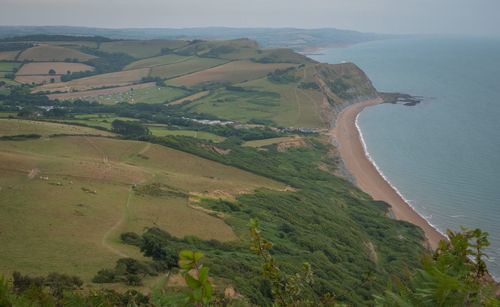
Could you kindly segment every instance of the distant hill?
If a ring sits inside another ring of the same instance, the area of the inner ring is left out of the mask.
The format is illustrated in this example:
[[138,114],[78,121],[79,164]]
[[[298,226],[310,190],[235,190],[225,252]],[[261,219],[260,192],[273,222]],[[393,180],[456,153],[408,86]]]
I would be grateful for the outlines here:
[[116,39],[206,39],[214,40],[244,38],[255,40],[264,48],[275,47],[284,47],[291,48],[297,51],[307,51],[311,48],[340,46],[380,39],[384,39],[394,37],[389,35],[370,33],[365,33],[354,31],[331,28],[313,29],[281,28],[238,28],[216,27],[174,29],[170,28],[128,28],[116,29],[58,26],[0,26],[0,38],[29,35],[69,35],[92,36],[101,36]]

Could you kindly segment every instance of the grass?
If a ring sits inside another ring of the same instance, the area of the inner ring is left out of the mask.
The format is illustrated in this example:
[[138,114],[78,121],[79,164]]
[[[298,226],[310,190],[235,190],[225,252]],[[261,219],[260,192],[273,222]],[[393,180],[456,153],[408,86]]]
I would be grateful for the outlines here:
[[0,72],[11,72],[16,68],[20,66],[22,64],[15,62],[0,62]]
[[[8,276],[14,269],[30,274],[44,274],[55,271],[82,276],[86,282],[100,269],[114,266],[114,261],[125,255],[135,257],[139,254],[128,246],[119,243],[118,236],[123,231],[141,232],[145,227],[158,226],[178,236],[193,235],[206,239],[231,240],[236,238],[231,228],[221,219],[188,206],[187,194],[220,191],[234,195],[264,187],[279,189],[283,188],[282,184],[250,173],[189,154],[164,147],[141,142],[103,138],[71,136],[30,141],[0,141],[0,184],[2,191],[0,214],[2,256],[0,260],[0,272]],[[132,184],[147,184],[152,182],[162,183],[178,194],[154,197],[130,194]],[[21,223],[27,227],[18,227]]]
[[68,71],[72,72],[89,71],[93,71],[94,67],[84,64],[78,63],[56,62],[40,62],[38,63],[27,63],[22,66],[17,73],[17,75],[48,75],[50,70],[53,69],[57,75],[62,75],[67,74]]
[[151,76],[155,77],[159,77],[163,78],[168,79],[187,74],[207,69],[215,66],[223,64],[228,61],[214,58],[207,58],[193,57],[188,60],[168,65],[152,67]]
[[279,111],[275,113],[271,119],[279,125],[287,127],[322,128],[327,126],[327,122],[322,116],[321,106],[323,98],[322,93],[318,90],[308,90],[297,88],[298,83],[276,84],[271,82],[265,78],[244,83],[244,87],[261,91],[269,91],[279,93],[280,97],[279,102]]
[[242,144],[242,146],[250,147],[254,147],[256,148],[270,145],[282,143],[284,142],[296,140],[298,138],[295,136],[289,136],[285,137],[281,137],[266,139],[258,140],[248,141]]
[[68,58],[73,59],[77,59],[83,62],[95,58],[95,56],[89,55],[79,51],[68,48],[58,46],[48,45],[40,45],[28,49],[22,52],[17,58],[21,61],[25,60],[42,61],[63,61]]
[[174,49],[182,47],[186,45],[188,41],[176,40],[132,40],[128,41],[118,41],[101,43],[100,48],[101,51],[110,52],[121,52],[126,53],[134,57],[139,59],[151,57],[156,56],[160,54],[162,48],[167,48]]
[[17,114],[17,112],[0,112],[0,118],[4,118],[15,117]]
[[70,88],[76,89],[81,91],[105,87],[118,86],[122,86],[138,82],[149,74],[149,68],[142,68],[144,69],[139,69],[103,74],[93,76],[79,79],[75,79],[67,82],[60,83],[48,84],[35,88],[34,91],[59,91],[66,92]]
[[113,116],[106,114],[94,114],[90,115],[75,115],[75,119],[60,120],[60,122],[81,124],[94,127],[100,127],[108,129],[113,129],[111,124],[114,120],[133,121],[137,121],[137,119],[125,117]]
[[19,52],[20,51],[4,51],[0,52],[0,60],[5,61],[5,60],[10,61],[15,60],[16,57]]
[[17,75],[15,79],[16,82],[27,84],[36,84],[34,85],[52,83],[52,79],[53,81],[54,82],[59,82],[61,81],[61,77],[59,76],[43,75]]
[[152,103],[150,104],[164,103],[181,98],[189,94],[189,92],[185,90],[179,88],[173,87],[161,87],[155,86],[150,88],[138,89],[121,93],[115,93],[97,96],[95,99],[97,102],[105,104],[112,104],[121,102],[136,103]]
[[150,82],[146,83],[142,83],[129,85],[118,87],[107,88],[90,90],[74,92],[58,93],[46,95],[51,99],[66,100],[82,99],[87,100],[93,100],[97,97],[102,95],[117,94],[129,92],[129,91],[141,89],[153,87],[155,86],[155,82]]
[[206,90],[208,91],[201,91],[193,94],[174,101],[168,103],[171,105],[178,105],[186,103],[189,101],[195,101],[210,94],[210,91]]
[[197,100],[184,106],[184,108],[197,112],[212,114],[222,118],[244,122],[247,122],[252,119],[272,119],[279,111],[279,97],[276,93],[255,91],[250,92],[232,91],[221,89],[215,91],[210,95]]
[[126,66],[124,69],[125,70],[150,67],[165,65],[176,63],[182,61],[188,60],[190,57],[181,56],[173,54],[169,54],[169,55],[158,56],[156,57],[148,58],[134,62]]
[[[17,119],[4,119],[0,119],[0,136],[4,136],[26,134],[38,134],[44,136],[48,136],[54,134],[80,134],[99,135],[110,136],[114,134],[108,132],[91,128],[85,127],[68,125],[56,123],[27,120]],[[2,117],[7,117],[13,113],[2,113]]]
[[269,120],[282,127],[321,128],[326,127],[328,123],[322,112],[323,94],[317,89],[302,89],[297,86],[304,80],[309,80],[312,73],[310,65],[303,68],[297,69],[294,73],[297,80],[286,83],[276,83],[269,81],[267,77],[237,84],[236,85],[244,90],[217,89],[207,96],[187,104],[184,108],[192,111],[216,115],[221,118],[243,122],[247,122],[253,119],[264,120]]
[[2,73],[0,73],[0,81],[2,81],[6,83],[8,85],[19,85],[19,83],[13,80],[6,78],[2,78]]
[[249,61],[234,61],[229,63],[194,73],[179,77],[169,81],[170,84],[188,86],[193,86],[202,83],[212,82],[229,83],[237,83],[260,78],[277,69],[283,69],[293,66],[289,64],[262,64]]
[[151,132],[155,136],[166,136],[170,135],[181,136],[187,136],[212,141],[216,143],[222,142],[226,138],[211,133],[202,131],[186,130],[170,130],[158,125],[149,125],[148,127]]

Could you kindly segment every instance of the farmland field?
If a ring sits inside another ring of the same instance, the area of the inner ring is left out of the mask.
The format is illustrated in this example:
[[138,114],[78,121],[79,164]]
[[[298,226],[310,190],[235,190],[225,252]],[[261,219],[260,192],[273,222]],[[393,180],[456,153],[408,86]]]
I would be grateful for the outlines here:
[[16,119],[0,119],[0,136],[4,136],[24,134],[38,134],[44,136],[49,136],[55,134],[84,134],[93,135],[112,136],[113,134],[109,132],[86,127],[66,125],[57,123],[37,121]]
[[189,60],[168,65],[158,66],[153,67],[151,72],[151,76],[164,78],[168,79],[194,72],[203,70],[219,65],[226,63],[228,61],[214,58],[207,58],[193,57],[189,59]]
[[186,130],[170,130],[165,127],[158,125],[147,125],[148,128],[154,136],[165,136],[169,135],[182,136],[187,136],[201,139],[210,140],[214,142],[221,142],[226,138],[211,133],[202,131]]
[[241,86],[249,90],[241,91],[218,90],[210,95],[188,104],[184,108],[198,112],[212,114],[225,119],[247,122],[252,119],[271,120],[279,126],[290,127],[296,127],[319,128],[324,127],[325,123],[321,116],[320,107],[322,100],[322,95],[318,91],[298,89],[296,83],[284,84],[276,84],[271,82],[265,78],[239,84]]
[[63,100],[86,99],[90,101],[96,101],[103,104],[113,104],[122,102],[133,103],[166,103],[169,101],[178,99],[189,94],[189,92],[180,88],[174,87],[159,87],[153,82],[133,85],[94,90],[52,94],[48,95],[49,98]]
[[189,57],[181,56],[173,54],[169,54],[169,55],[158,56],[156,57],[148,58],[134,62],[126,66],[125,69],[126,70],[141,68],[145,68],[149,67],[165,65],[187,60],[191,58]]
[[264,78],[242,84],[247,88],[265,91],[272,91],[280,94],[279,104],[281,109],[275,115],[273,119],[277,124],[288,127],[322,128],[328,124],[321,114],[321,106],[323,97],[321,92],[315,90],[303,89],[298,88],[297,83],[283,84],[275,84]]
[[93,127],[98,127],[108,129],[113,129],[111,124],[114,120],[131,121],[137,121],[137,119],[125,117],[116,116],[108,114],[94,114],[90,115],[84,114],[86,115],[75,115],[75,118],[71,119],[61,119],[57,121],[64,123],[70,123],[81,124]]
[[210,91],[201,91],[199,92],[198,92],[189,96],[184,97],[180,99],[170,102],[169,105],[178,105],[183,104],[189,102],[195,101],[210,94]]
[[[223,190],[227,193],[235,195],[262,187],[281,189],[283,185],[262,177],[175,150],[142,142],[90,137],[60,137],[51,139],[18,142],[0,141],[0,187],[9,187],[2,190],[4,204],[1,208],[0,221],[2,232],[2,256],[0,260],[0,272],[8,273],[15,269],[32,274],[43,274],[54,271],[80,275],[86,282],[100,269],[112,266],[119,257],[138,256],[130,248],[118,242],[118,235],[125,231],[141,232],[144,226],[156,225],[177,236],[194,235],[204,239],[231,240],[237,239],[230,227],[221,219],[190,207],[187,196],[183,198],[182,193],[197,193]],[[156,196],[138,195],[131,190],[132,184],[146,185],[152,182],[165,183],[169,189],[179,192],[177,196]],[[20,224],[30,226],[21,228],[15,226]]]
[[7,78],[3,78],[4,72],[0,72],[0,81],[4,82],[8,85],[18,85],[20,84],[15,81]]
[[278,69],[283,69],[294,66],[290,64],[263,64],[246,61],[234,61],[229,63],[212,68],[190,74],[173,79],[168,82],[171,84],[189,86],[193,86],[202,83],[211,82],[236,83],[256,79],[263,77],[268,73]]
[[20,66],[22,64],[15,62],[0,62],[0,72],[11,72],[16,68]]
[[0,61],[8,61],[15,60],[15,59],[17,55],[20,51],[1,51],[0,54]]
[[293,136],[288,136],[286,137],[281,137],[266,139],[258,140],[248,141],[242,144],[242,146],[253,147],[261,147],[270,145],[277,144],[289,141],[293,141],[300,138]]
[[139,40],[135,41],[125,41],[105,42],[100,45],[100,50],[107,52],[121,52],[126,53],[138,59],[152,57],[160,54],[162,48],[174,49],[185,46],[189,42],[180,40],[148,40],[146,41]]
[[98,44],[94,41],[43,41],[44,44],[48,44],[53,45],[71,48],[87,47],[92,48],[97,48]]
[[52,75],[16,75],[15,80],[17,82],[27,84],[34,84],[36,85],[49,83],[56,82],[60,82],[61,80],[61,76],[56,75],[50,76]]
[[131,84],[140,81],[142,78],[147,76],[149,72],[148,68],[139,69],[102,74],[84,78],[72,80],[67,82],[49,84],[38,87],[34,89],[34,92],[43,91],[55,91],[68,92],[72,89],[80,90],[81,91],[94,89],[107,86],[122,86]]
[[132,90],[144,89],[157,86],[153,81],[148,83],[143,83],[125,86],[108,88],[102,89],[73,92],[53,94],[46,95],[51,99],[67,100],[80,99],[84,99],[93,100],[97,97],[102,95],[106,95],[123,93],[128,92]]
[[155,85],[151,87],[146,88],[136,89],[131,91],[101,95],[94,97],[95,101],[105,104],[112,104],[121,102],[134,103],[149,103],[153,104],[160,103],[166,103],[169,101],[174,100],[189,94],[189,92],[185,90],[179,88],[173,87],[159,87]]
[[[17,73],[17,75],[49,75],[49,70],[53,69],[56,75],[60,75],[67,74],[68,70],[70,72],[93,71],[94,67],[84,64],[78,63],[56,62],[39,62],[35,63],[27,63],[22,66]],[[1,63],[0,66],[1,69]]]
[[49,61],[63,61],[66,59],[77,59],[80,61],[84,61],[95,58],[95,56],[89,55],[79,51],[68,48],[58,46],[50,45],[40,45],[28,49],[22,52],[17,58],[21,61],[25,60],[42,61],[40,62]]

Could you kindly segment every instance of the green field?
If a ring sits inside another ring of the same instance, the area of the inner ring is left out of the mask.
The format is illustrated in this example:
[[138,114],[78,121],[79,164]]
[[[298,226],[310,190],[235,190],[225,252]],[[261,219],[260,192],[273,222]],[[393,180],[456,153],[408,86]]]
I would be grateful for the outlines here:
[[179,136],[187,136],[212,141],[216,143],[224,141],[225,138],[211,133],[202,131],[186,130],[170,130],[164,127],[157,125],[147,125],[148,128],[154,136],[166,136],[170,135]]
[[270,145],[282,143],[284,142],[297,140],[299,138],[296,136],[288,136],[286,137],[280,137],[267,139],[248,141],[243,143],[242,146],[250,147],[254,147],[256,148]]
[[170,54],[169,55],[165,55],[156,57],[148,58],[134,62],[128,65],[124,68],[126,70],[140,68],[158,66],[176,63],[177,62],[184,61],[189,59],[192,57],[178,56],[180,55]]
[[[95,135],[112,136],[113,134],[108,132],[91,128],[78,126],[74,126],[50,122],[37,121],[17,119],[0,119],[0,136],[5,136],[27,134],[38,134],[44,136],[49,136],[55,134],[82,134]],[[10,115],[12,113],[6,113]]]
[[175,87],[159,87],[155,86],[150,88],[138,89],[131,91],[123,93],[117,93],[95,96],[95,100],[103,104],[112,104],[121,102],[134,103],[149,103],[153,104],[158,103],[165,103],[189,95],[188,91]]
[[105,42],[100,44],[100,50],[107,52],[117,52],[126,53],[134,57],[139,59],[151,57],[156,56],[160,54],[162,48],[176,49],[185,46],[187,43],[187,41],[177,40],[149,40],[145,41],[141,40],[135,41],[123,41]]
[[90,115],[75,115],[75,118],[73,119],[58,120],[58,121],[68,123],[73,123],[86,125],[96,127],[100,127],[111,130],[112,128],[112,123],[114,120],[131,121],[137,121],[137,119],[125,117],[120,117],[112,115],[104,114],[94,114]]
[[213,58],[207,58],[193,57],[188,60],[168,65],[152,67],[151,76],[155,77],[159,77],[163,78],[168,79],[194,72],[203,70],[229,62],[225,60]]
[[235,85],[243,90],[221,89],[214,91],[209,95],[184,106],[185,109],[203,113],[212,114],[225,119],[247,122],[253,119],[264,120],[270,120],[279,126],[288,127],[322,128],[327,126],[327,121],[321,111],[323,95],[318,89],[303,89],[299,87],[299,82],[310,80],[311,70],[308,65],[294,72],[296,81],[278,83],[272,82],[266,77],[238,84]]
[[0,81],[4,82],[8,85],[19,85],[19,83],[13,80],[6,78],[2,78],[3,74],[4,76],[3,72],[0,72]]
[[0,72],[11,72],[16,68],[18,68],[21,64],[22,63],[12,62],[0,62]]
[[222,90],[216,90],[211,94],[195,101],[184,106],[185,110],[191,110],[196,112],[212,114],[222,118],[244,122],[247,122],[252,119],[263,119],[272,120],[279,111],[280,105],[280,98],[276,93],[270,92],[251,91],[247,92]]
[[[283,185],[267,179],[185,153],[163,147],[142,142],[90,137],[60,137],[51,139],[18,142],[12,141],[0,141],[0,185],[2,189],[2,206],[0,210],[0,224],[2,228],[2,256],[0,260],[0,273],[9,274],[14,270],[32,274],[44,274],[55,271],[79,275],[87,281],[100,269],[112,266],[119,257],[139,257],[138,252],[118,241],[119,233],[127,231],[141,232],[144,227],[156,225],[177,236],[194,235],[204,239],[231,240],[237,239],[232,230],[223,220],[188,206],[189,200],[183,193],[197,193],[223,190],[227,193],[235,195],[261,187],[281,189]],[[168,190],[177,191],[175,195],[156,196],[138,195],[131,191],[132,184],[144,185],[153,182],[165,184]],[[20,224],[30,226],[19,228]]]

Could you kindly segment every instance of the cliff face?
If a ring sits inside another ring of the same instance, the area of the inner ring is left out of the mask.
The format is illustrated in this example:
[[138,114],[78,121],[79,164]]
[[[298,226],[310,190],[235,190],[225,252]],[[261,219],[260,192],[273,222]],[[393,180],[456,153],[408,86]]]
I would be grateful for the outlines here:
[[350,104],[363,100],[377,98],[379,94],[366,74],[359,67],[352,63],[332,64],[322,64],[316,64],[316,81],[329,104],[334,110],[337,113]]

